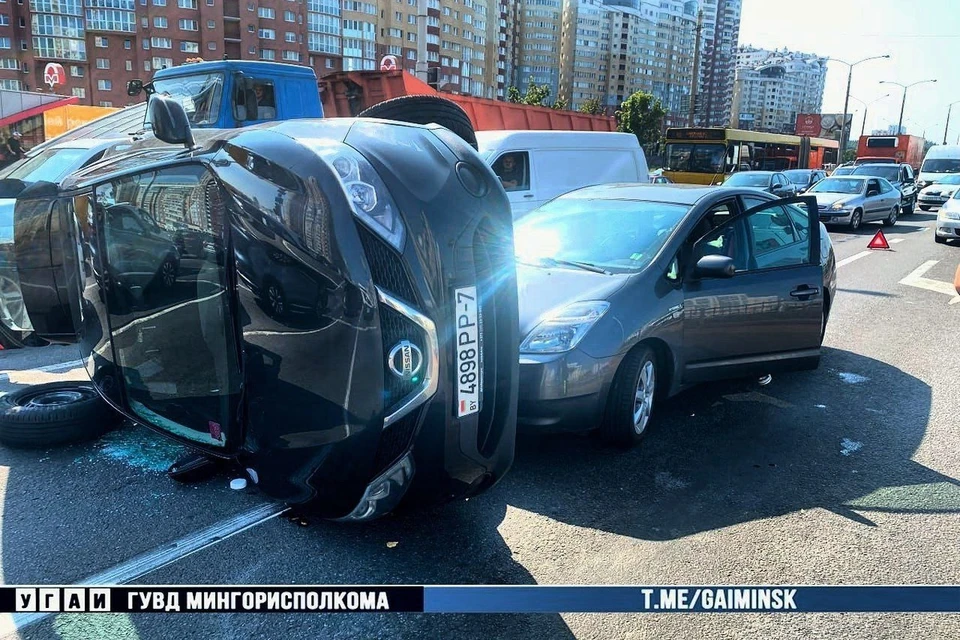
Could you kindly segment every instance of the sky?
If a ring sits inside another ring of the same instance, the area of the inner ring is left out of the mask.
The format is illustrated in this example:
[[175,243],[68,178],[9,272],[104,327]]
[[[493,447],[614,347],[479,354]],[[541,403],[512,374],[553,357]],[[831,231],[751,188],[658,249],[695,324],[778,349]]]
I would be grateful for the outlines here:
[[[853,62],[875,55],[889,54],[891,58],[865,62],[854,67],[850,94],[867,102],[888,94],[892,95],[869,105],[865,132],[897,124],[903,92],[899,86],[880,84],[883,79],[908,84],[919,80],[936,79],[938,83],[917,85],[908,90],[904,121],[908,132],[942,143],[949,104],[960,100],[960,0],[743,0],[739,44],[774,49],[783,48]],[[847,66],[832,61],[828,66],[822,113],[842,113],[847,77]],[[960,134],[960,104],[955,104],[951,115],[948,142],[957,145]],[[855,111],[852,129],[859,136],[864,106],[851,98],[849,111]]]

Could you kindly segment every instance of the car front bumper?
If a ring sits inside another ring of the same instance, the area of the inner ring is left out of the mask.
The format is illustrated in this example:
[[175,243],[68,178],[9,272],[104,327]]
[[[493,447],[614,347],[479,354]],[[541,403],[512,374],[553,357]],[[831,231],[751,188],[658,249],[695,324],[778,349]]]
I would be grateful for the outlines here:
[[935,232],[938,237],[960,239],[960,220],[948,219],[939,216],[936,222],[936,230]]
[[949,196],[941,196],[921,195],[918,199],[918,204],[926,206],[942,206],[949,198]]
[[849,224],[852,218],[853,210],[845,211],[833,211],[829,209],[821,209],[819,212],[819,221],[826,225],[839,224]]
[[588,431],[598,426],[603,416],[608,391],[622,356],[594,358],[575,348],[570,352],[559,354],[520,354],[520,385],[518,412],[518,423],[527,430],[550,429],[573,431]]

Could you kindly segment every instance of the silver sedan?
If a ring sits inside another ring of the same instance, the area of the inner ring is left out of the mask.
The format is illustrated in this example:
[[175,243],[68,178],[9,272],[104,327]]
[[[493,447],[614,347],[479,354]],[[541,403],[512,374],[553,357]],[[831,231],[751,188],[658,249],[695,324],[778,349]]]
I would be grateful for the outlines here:
[[889,182],[883,178],[851,176],[829,177],[819,182],[806,193],[817,198],[820,220],[825,224],[845,224],[852,230],[858,229],[862,222],[880,220],[886,227],[895,224],[900,214],[900,192]]

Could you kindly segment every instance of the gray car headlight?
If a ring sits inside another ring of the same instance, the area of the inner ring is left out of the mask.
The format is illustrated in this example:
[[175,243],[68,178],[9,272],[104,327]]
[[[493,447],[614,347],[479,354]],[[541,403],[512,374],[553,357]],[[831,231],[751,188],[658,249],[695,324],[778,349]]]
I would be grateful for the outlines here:
[[942,209],[939,213],[939,217],[943,219],[960,220],[960,210]]
[[383,182],[370,163],[356,150],[344,144],[331,142],[326,140],[298,139],[321,156],[333,169],[342,187],[354,214],[370,228],[399,251],[402,251],[405,235],[405,229],[397,207]]
[[846,203],[844,202],[835,202],[830,208],[834,211],[838,211],[842,210],[846,207]]
[[560,353],[574,349],[594,324],[602,317],[609,307],[609,303],[605,301],[587,301],[574,303],[550,313],[526,338],[521,345],[520,351],[526,353]]

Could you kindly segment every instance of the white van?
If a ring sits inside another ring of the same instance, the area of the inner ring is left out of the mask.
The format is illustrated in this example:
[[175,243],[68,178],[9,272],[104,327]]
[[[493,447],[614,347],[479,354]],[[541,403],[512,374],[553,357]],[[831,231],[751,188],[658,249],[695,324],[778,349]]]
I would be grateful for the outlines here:
[[944,175],[948,173],[960,173],[960,145],[938,145],[930,148],[925,156],[921,166],[919,175],[917,176],[918,188],[923,188],[935,182]]
[[481,155],[501,179],[510,201],[514,217],[517,218],[555,197],[585,186],[616,182],[649,183],[647,161],[635,135],[627,133],[562,131],[523,131],[477,131],[478,149]]

